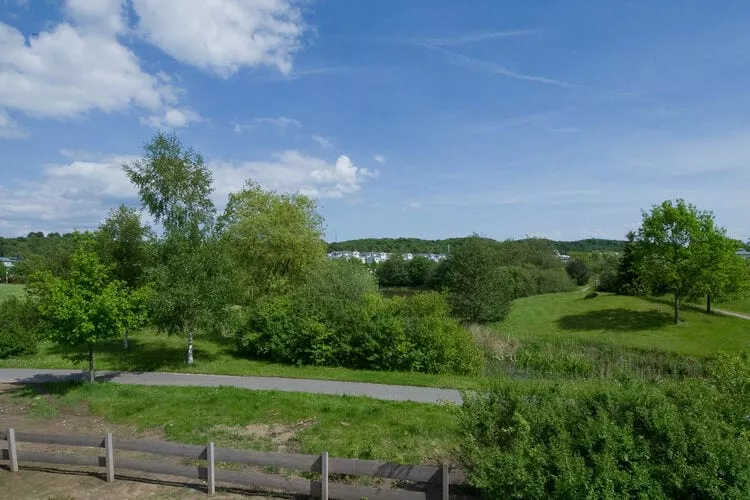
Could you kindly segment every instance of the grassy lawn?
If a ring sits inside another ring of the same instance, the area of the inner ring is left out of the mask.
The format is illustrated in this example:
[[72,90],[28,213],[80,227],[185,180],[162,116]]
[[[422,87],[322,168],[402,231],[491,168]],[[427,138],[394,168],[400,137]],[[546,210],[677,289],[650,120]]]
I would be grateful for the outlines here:
[[644,350],[660,351],[701,358],[713,356],[722,351],[731,352],[750,351],[750,322],[741,319],[705,314],[689,307],[682,311],[682,323],[678,326],[672,325],[672,311],[670,306],[660,301],[631,297],[602,294],[593,299],[585,300],[583,292],[553,294],[530,297],[514,302],[507,320],[493,326],[503,339],[510,341],[545,343],[578,342]]
[[[231,340],[208,337],[197,337],[195,341],[195,362],[191,367],[185,363],[187,342],[183,338],[157,334],[149,330],[144,330],[129,337],[129,350],[123,350],[119,339],[101,343],[96,349],[96,368],[102,370],[139,371],[158,371],[192,373],[326,379],[404,385],[456,388],[477,388],[483,381],[472,377],[448,375],[435,375],[418,373],[384,372],[327,367],[285,365],[252,360],[236,355]],[[87,361],[76,356],[85,352],[85,348],[75,349],[44,341],[36,355],[0,360],[0,368],[87,368]]]
[[10,296],[24,296],[25,292],[23,285],[15,284],[10,284],[0,283],[0,301]]
[[[204,444],[211,440],[220,446],[269,450],[283,449],[287,451],[316,454],[327,450],[332,456],[368,459],[380,459],[403,463],[426,463],[450,456],[458,444],[458,432],[455,415],[457,407],[400,402],[379,401],[365,398],[313,395],[267,391],[249,391],[232,388],[199,388],[128,386],[105,383],[89,384],[55,383],[42,386],[50,395],[42,410],[37,411],[39,418],[54,416],[57,408],[68,408],[82,403],[87,404],[91,412],[113,423],[135,425],[139,431],[155,430],[164,433],[167,439],[185,443]],[[29,388],[18,391],[17,397],[37,401],[37,390]]]
[[750,314],[750,295],[741,299],[724,303],[718,303],[715,307],[725,310],[730,311]]

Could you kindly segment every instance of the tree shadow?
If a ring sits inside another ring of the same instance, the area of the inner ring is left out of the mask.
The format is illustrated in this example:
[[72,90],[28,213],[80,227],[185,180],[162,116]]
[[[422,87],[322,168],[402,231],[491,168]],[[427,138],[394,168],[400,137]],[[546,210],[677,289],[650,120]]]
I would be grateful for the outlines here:
[[607,330],[617,332],[628,332],[658,329],[666,326],[673,322],[673,316],[667,313],[658,311],[638,311],[622,308],[614,308],[592,311],[585,313],[564,316],[557,320],[558,326],[562,329],[570,331],[580,331]]
[[[97,370],[112,370],[142,372],[173,370],[186,366],[186,346],[177,346],[164,339],[151,339],[146,342],[136,338],[131,338],[128,349],[123,349],[121,341],[116,339],[96,344],[95,355],[97,359]],[[68,359],[79,361],[86,358],[87,351],[85,346],[72,346],[57,344],[50,348],[51,353],[60,355]],[[202,350],[197,343],[194,349],[194,355],[197,362],[212,362],[220,358],[219,354]]]

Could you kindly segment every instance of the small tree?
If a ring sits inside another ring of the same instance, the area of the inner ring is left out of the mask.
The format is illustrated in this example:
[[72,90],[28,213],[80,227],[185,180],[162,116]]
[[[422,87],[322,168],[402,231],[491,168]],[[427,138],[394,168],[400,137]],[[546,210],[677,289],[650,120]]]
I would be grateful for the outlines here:
[[149,292],[145,290],[135,293],[145,282],[145,272],[151,261],[150,242],[153,238],[153,234],[148,226],[142,224],[139,213],[134,209],[121,205],[118,209],[111,211],[105,221],[99,228],[95,236],[97,252],[103,262],[112,266],[114,277],[125,283],[129,293],[133,293],[133,299],[131,303],[134,308],[131,313],[123,334],[123,348],[127,349],[129,332],[132,328],[137,328],[146,321],[146,300]]
[[497,242],[476,236],[471,236],[447,259],[445,273],[445,284],[449,292],[449,300],[455,314],[464,321],[473,322],[487,322],[501,319],[507,314],[512,298],[511,284],[505,279],[506,274],[500,265]]
[[706,312],[710,313],[713,300],[729,299],[741,295],[748,285],[748,266],[742,257],[736,254],[740,246],[739,242],[727,237],[723,228],[716,228],[710,226],[704,229],[706,234],[701,251],[702,263],[700,267],[700,280],[690,297],[695,299],[706,298]]
[[570,260],[566,265],[566,270],[568,275],[577,285],[581,286],[587,284],[591,274],[588,266],[583,259],[576,258]]
[[400,253],[392,253],[387,260],[379,264],[377,270],[377,275],[381,286],[406,286],[411,283],[406,261]]
[[424,286],[430,283],[437,266],[437,263],[424,256],[418,255],[413,258],[407,265],[407,270],[411,286]]
[[224,248],[230,256],[246,300],[269,294],[284,293],[300,285],[326,259],[325,250],[323,218],[318,214],[315,200],[300,194],[286,194],[265,190],[256,184],[248,182],[243,190],[230,196],[225,212],[218,223]]
[[99,260],[91,240],[84,236],[71,258],[69,275],[63,278],[55,276],[48,270],[38,271],[31,276],[28,286],[29,291],[36,299],[41,317],[48,323],[49,333],[53,341],[73,345],[86,345],[88,350],[89,381],[95,381],[94,348],[96,343],[101,340],[118,336],[123,330],[129,320],[128,316],[131,309],[128,294],[123,282],[113,278],[110,267],[105,265]]

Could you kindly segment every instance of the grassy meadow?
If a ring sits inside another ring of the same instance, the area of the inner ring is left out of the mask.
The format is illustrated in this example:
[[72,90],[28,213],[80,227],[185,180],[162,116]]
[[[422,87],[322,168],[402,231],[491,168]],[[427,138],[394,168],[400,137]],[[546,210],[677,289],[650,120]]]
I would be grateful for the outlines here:
[[10,284],[0,283],[0,301],[4,300],[6,297],[15,296],[21,296],[25,295],[24,286],[19,284]]

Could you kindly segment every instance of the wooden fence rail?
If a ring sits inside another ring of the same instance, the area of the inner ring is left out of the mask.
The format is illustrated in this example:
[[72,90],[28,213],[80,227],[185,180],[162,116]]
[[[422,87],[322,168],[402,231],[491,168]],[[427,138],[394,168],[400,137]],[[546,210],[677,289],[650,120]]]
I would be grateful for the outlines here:
[[[207,494],[214,495],[216,481],[311,496],[323,499],[359,500],[363,498],[383,500],[449,500],[451,485],[464,485],[466,476],[463,470],[451,468],[448,463],[441,466],[406,465],[370,460],[329,458],[327,452],[318,455],[266,452],[215,447],[212,441],[204,446],[138,439],[124,439],[113,437],[110,432],[105,436],[61,435],[15,432],[13,428],[0,431],[0,442],[8,445],[0,450],[2,460],[8,460],[10,472],[18,472],[19,462],[27,462],[68,465],[104,467],[108,483],[115,480],[115,471],[121,469],[198,479],[207,481]],[[227,462],[260,467],[268,467],[320,474],[320,480],[313,480],[254,472],[216,469],[215,464]],[[409,489],[384,488],[329,482],[330,475],[342,475],[386,478],[409,483]],[[27,443],[96,448],[103,449],[104,456],[45,453],[19,450],[16,443]],[[151,460],[131,459],[115,455],[118,450],[172,456],[205,461],[205,465],[197,466],[178,465]]]

